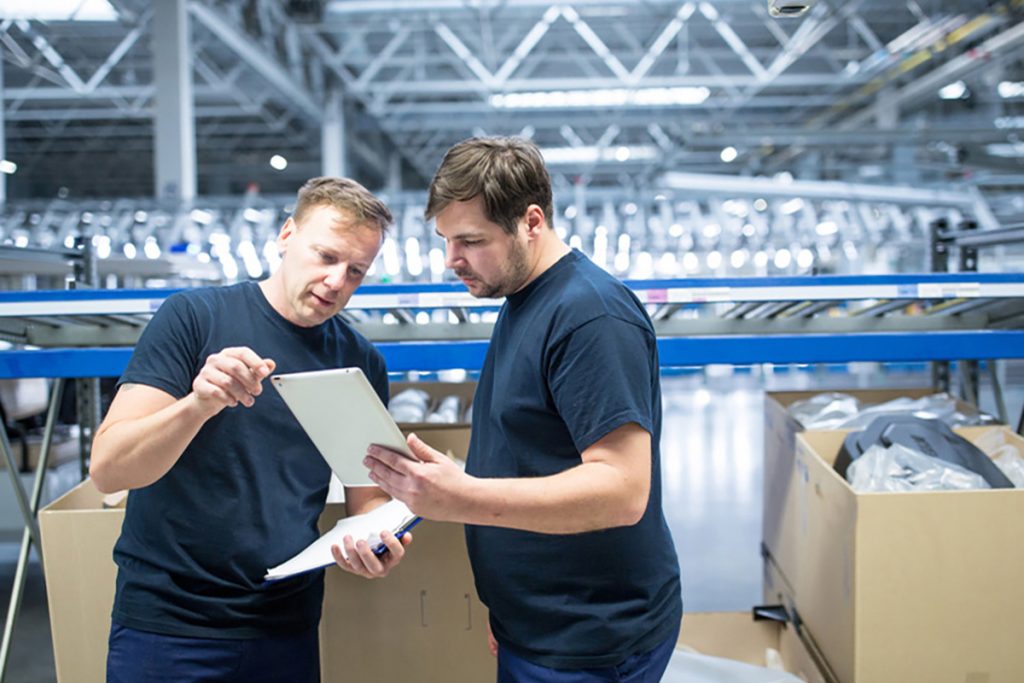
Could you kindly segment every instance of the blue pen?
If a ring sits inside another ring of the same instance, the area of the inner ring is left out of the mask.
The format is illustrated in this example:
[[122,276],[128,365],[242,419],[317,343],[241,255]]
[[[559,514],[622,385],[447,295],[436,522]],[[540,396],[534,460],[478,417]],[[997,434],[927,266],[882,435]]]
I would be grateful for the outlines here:
[[[416,516],[407,522],[399,529],[395,533],[395,537],[399,539],[421,521],[422,521],[422,517]],[[379,556],[389,551],[387,547],[382,541],[373,547],[372,551],[375,555]]]

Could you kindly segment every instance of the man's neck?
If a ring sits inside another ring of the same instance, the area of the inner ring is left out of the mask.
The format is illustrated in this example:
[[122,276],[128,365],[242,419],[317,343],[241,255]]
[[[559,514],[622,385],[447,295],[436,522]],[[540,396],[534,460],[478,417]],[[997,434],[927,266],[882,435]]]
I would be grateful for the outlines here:
[[529,276],[520,288],[524,288],[534,281],[571,251],[570,247],[561,240],[553,229],[547,228],[547,232],[538,245],[537,257]]

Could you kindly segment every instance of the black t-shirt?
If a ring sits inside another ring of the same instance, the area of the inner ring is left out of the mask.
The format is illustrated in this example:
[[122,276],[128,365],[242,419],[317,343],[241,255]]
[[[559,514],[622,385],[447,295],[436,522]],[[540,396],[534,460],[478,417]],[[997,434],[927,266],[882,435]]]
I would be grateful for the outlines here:
[[473,403],[473,427],[466,472],[478,477],[534,477],[554,474],[581,464],[581,452],[617,428],[634,422],[652,434],[653,453],[651,488],[647,511],[637,525],[572,535],[551,535],[482,526],[466,526],[467,543],[480,597],[490,610],[492,627],[501,646],[526,659],[548,667],[570,669],[613,666],[633,654],[649,651],[670,635],[682,617],[678,559],[662,510],[660,471],[661,394],[655,332],[644,308],[626,287],[574,250],[518,293],[509,296],[499,314]]
[[[303,631],[319,623],[323,590],[322,571],[268,584],[262,582],[266,569],[287,560],[318,538],[317,521],[324,507],[331,470],[268,381],[252,407],[226,408],[204,425],[169,472],[152,485],[130,492],[122,532],[113,553],[119,567],[113,621],[127,627],[151,632],[197,637],[249,638]],[[360,366],[385,404],[389,396],[384,359],[372,345],[337,317],[313,328],[297,327],[280,316],[271,306],[256,283],[190,290],[168,297],[147,327],[120,382],[155,386],[178,399],[188,394],[207,357],[228,347],[249,346],[260,356],[276,361],[276,374],[349,366]],[[338,406],[339,426],[344,425],[344,406]]]

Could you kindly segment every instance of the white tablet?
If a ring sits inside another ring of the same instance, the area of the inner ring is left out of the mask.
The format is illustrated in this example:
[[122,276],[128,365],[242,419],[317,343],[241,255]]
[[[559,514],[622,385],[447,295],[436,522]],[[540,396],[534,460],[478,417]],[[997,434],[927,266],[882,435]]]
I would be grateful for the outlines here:
[[273,375],[271,381],[302,427],[339,479],[347,486],[375,486],[368,476],[369,472],[362,463],[368,447],[373,444],[384,446],[413,458],[403,435],[359,367]]

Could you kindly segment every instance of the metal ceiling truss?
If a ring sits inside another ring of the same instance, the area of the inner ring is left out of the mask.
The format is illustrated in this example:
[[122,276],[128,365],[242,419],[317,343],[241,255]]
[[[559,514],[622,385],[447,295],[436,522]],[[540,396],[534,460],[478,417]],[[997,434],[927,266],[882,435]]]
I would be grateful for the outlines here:
[[[717,155],[724,146],[737,147],[737,166],[751,172],[788,168],[803,150],[825,150],[837,172],[870,159],[887,160],[888,149],[900,141],[920,147],[952,139],[983,147],[1013,133],[980,116],[940,126],[919,121],[901,122],[913,109],[935,110],[935,90],[995,62],[1021,79],[1017,58],[1024,43],[1020,0],[900,3],[881,0],[821,1],[799,22],[769,18],[762,0],[646,0],[642,3],[601,0],[544,1],[462,0],[325,0],[322,19],[306,23],[290,16],[282,0],[188,0],[192,27],[198,155],[219,159],[232,150],[278,149],[305,167],[317,161],[320,129],[331,92],[342,93],[353,156],[381,182],[389,173],[387,156],[401,155],[424,183],[449,145],[472,134],[527,134],[543,147],[598,148],[594,159],[553,164],[554,174],[612,185],[673,170],[732,170]],[[154,115],[154,95],[147,37],[152,14],[147,2],[116,0],[120,21],[86,26],[18,20],[0,20],[0,51],[7,65],[3,100],[11,154],[19,153],[24,168],[45,167],[42,152],[62,153],[110,128],[110,140],[121,137],[111,123],[146,122]],[[592,92],[599,88],[624,94],[629,106],[585,107],[565,104],[523,109],[515,95]],[[706,87],[706,100],[674,101],[666,94]],[[135,144],[107,150],[128,165],[139,157]],[[895,124],[874,136],[875,123],[895,112]],[[871,146],[855,145],[856,135],[870,132]],[[45,135],[62,137],[46,147],[36,142]],[[645,101],[636,98],[647,91],[662,95]]]

